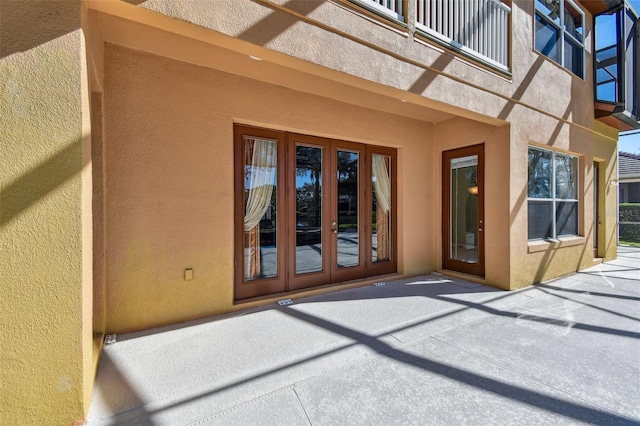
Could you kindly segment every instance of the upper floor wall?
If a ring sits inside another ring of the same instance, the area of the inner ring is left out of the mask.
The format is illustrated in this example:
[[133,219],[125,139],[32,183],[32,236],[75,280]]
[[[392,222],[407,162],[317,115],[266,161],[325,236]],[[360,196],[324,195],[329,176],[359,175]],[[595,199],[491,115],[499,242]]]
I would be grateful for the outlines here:
[[[427,100],[434,109],[456,108],[503,121],[514,121],[512,114],[518,104],[539,112],[590,127],[594,119],[593,106],[594,90],[592,63],[592,16],[579,2],[571,2],[583,17],[581,35],[584,46],[584,69],[578,75],[536,49],[536,3],[529,0],[505,2],[486,0],[485,7],[475,11],[452,6],[473,3],[462,0],[404,0],[400,3],[384,0],[229,0],[182,2],[167,0],[126,0],[139,6],[281,54],[291,68],[301,68],[301,62],[319,65],[319,73],[336,71],[397,90],[408,101]],[[455,40],[460,31],[467,32],[468,47]],[[446,11],[445,4],[459,14],[445,23]],[[489,15],[496,17],[488,32],[483,29]],[[487,15],[490,6],[497,12]],[[493,30],[498,41],[493,40]]]

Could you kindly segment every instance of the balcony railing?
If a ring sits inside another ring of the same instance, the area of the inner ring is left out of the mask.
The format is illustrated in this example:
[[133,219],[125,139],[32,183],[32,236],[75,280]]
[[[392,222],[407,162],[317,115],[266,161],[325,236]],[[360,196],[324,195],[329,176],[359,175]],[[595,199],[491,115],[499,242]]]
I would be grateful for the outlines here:
[[508,71],[509,15],[511,10],[508,6],[497,0],[416,0],[416,28],[464,53],[484,61],[502,70]]
[[352,2],[360,4],[382,15],[390,17],[397,20],[404,21],[403,7],[403,0],[352,0]]
[[503,71],[509,71],[509,16],[512,9],[499,0],[408,0],[406,4],[403,0],[350,0],[380,15],[404,22],[407,14],[403,9],[403,3],[410,8],[415,7],[416,29],[431,38],[451,48],[481,61]]

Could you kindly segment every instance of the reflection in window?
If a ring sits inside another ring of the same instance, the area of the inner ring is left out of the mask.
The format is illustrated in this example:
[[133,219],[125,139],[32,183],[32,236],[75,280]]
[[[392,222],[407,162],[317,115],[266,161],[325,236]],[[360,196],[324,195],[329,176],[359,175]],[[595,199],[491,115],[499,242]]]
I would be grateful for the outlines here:
[[535,28],[536,32],[535,41],[535,46],[536,50],[553,60],[560,63],[559,52],[559,42],[560,38],[558,29],[537,15],[536,16]]
[[322,271],[322,153],[322,148],[300,145],[296,145],[296,167],[295,176],[296,198],[296,250],[295,254],[296,264],[296,274]]
[[572,0],[536,0],[535,7],[535,49],[580,77],[584,78],[584,27],[585,17],[583,13]]
[[244,256],[243,273],[245,281],[263,278],[277,277],[277,240],[276,217],[277,207],[276,202],[277,190],[276,186],[277,170],[277,141],[258,139],[244,136],[244,145]]
[[541,148],[529,147],[528,156],[528,233],[529,239],[538,239],[553,238],[565,235],[578,235],[578,194],[577,181],[578,161],[577,157],[559,153]]
[[337,183],[338,211],[337,232],[338,236],[337,241],[337,263],[339,268],[356,266],[360,264],[359,251],[360,244],[359,239],[359,183],[358,179],[359,169],[359,154],[356,152],[351,152],[338,150],[337,155]]
[[576,188],[576,174],[577,158],[570,156],[560,154],[556,154],[555,158],[556,176],[556,198],[567,199],[577,199]]
[[552,155],[551,151],[535,149],[529,149],[528,156],[528,198],[551,198],[551,191],[552,169],[551,165],[552,159]]

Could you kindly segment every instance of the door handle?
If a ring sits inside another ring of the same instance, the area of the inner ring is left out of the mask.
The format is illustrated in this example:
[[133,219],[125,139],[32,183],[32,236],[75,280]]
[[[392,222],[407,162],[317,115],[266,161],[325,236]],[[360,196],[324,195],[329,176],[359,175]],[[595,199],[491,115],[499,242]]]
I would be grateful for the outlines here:
[[336,229],[332,229],[331,232],[335,234],[339,233],[338,232],[338,230]]
[[483,231],[483,228],[478,228],[478,231],[481,232]]

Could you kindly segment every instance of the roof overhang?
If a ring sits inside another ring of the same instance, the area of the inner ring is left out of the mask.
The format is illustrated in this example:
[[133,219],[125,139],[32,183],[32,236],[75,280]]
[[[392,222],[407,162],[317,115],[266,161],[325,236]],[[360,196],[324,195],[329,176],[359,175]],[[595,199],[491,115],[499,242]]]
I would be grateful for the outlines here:
[[594,111],[596,119],[601,122],[620,131],[625,131],[629,130],[640,129],[640,120],[624,108],[626,107],[621,103],[599,101],[594,103]]
[[623,0],[580,0],[581,5],[593,15],[601,13],[618,6],[623,3]]

